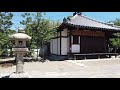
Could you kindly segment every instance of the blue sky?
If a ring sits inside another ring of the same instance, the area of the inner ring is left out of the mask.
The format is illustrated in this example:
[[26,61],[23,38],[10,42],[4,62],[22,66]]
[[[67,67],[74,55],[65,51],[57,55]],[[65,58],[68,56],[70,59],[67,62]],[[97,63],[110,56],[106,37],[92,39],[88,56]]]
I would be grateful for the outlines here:
[[[120,18],[120,12],[83,12],[84,16],[85,14],[86,16],[97,20],[100,21],[106,22],[115,20],[116,18]],[[45,18],[49,18],[51,20],[58,20],[62,21],[64,17],[71,16],[73,15],[73,12],[44,12],[46,13]],[[14,23],[11,28],[11,29],[16,30],[17,27],[23,27],[19,22],[23,20],[23,18],[21,16],[22,13],[25,13],[23,12],[12,12],[14,16],[12,20],[13,24]]]

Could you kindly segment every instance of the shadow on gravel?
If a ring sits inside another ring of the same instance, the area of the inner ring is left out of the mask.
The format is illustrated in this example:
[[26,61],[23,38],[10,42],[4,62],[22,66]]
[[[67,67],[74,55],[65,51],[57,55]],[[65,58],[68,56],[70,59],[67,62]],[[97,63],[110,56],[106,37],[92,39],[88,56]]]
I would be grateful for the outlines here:
[[0,64],[1,67],[10,67],[16,65],[16,64],[15,60],[12,60],[8,61],[1,61]]
[[9,78],[9,74],[8,76],[4,76],[1,78]]
[[47,57],[45,58],[48,59],[50,61],[63,61],[68,59],[67,56],[63,56],[55,55],[50,55]]

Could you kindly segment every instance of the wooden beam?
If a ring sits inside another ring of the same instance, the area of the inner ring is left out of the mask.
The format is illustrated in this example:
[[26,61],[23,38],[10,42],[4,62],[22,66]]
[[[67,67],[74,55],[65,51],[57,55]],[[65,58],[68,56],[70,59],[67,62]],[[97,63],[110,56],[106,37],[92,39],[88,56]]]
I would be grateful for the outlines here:
[[100,31],[96,31],[84,30],[74,30],[72,33],[72,35],[76,35],[85,36],[94,36],[105,37],[105,33]]

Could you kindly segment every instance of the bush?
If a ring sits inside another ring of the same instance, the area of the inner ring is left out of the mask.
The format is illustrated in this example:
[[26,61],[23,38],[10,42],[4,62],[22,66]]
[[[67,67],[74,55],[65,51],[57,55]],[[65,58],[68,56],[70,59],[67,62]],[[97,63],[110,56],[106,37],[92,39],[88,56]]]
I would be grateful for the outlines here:
[[3,57],[7,57],[8,56],[8,52],[7,49],[3,49],[2,51],[1,49],[1,55],[0,56]]
[[29,51],[23,56],[28,57],[34,57],[32,55],[33,51],[31,51],[33,50]]
[[43,59],[40,57],[32,57],[32,60],[35,61],[41,61]]

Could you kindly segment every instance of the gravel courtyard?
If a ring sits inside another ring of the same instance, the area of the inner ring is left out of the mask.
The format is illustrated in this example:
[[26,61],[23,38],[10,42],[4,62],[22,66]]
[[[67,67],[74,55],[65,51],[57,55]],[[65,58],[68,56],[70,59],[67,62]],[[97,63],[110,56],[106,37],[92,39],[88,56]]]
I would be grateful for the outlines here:
[[[43,63],[41,62],[25,62],[24,65],[24,69],[31,77],[32,78],[120,78],[120,58],[116,58],[114,59],[104,59],[88,60],[74,60],[76,61],[72,60],[58,61],[47,61]],[[0,67],[0,78],[5,77],[3,76],[7,76],[14,72],[15,72],[16,68],[16,66],[14,66],[6,68]]]

